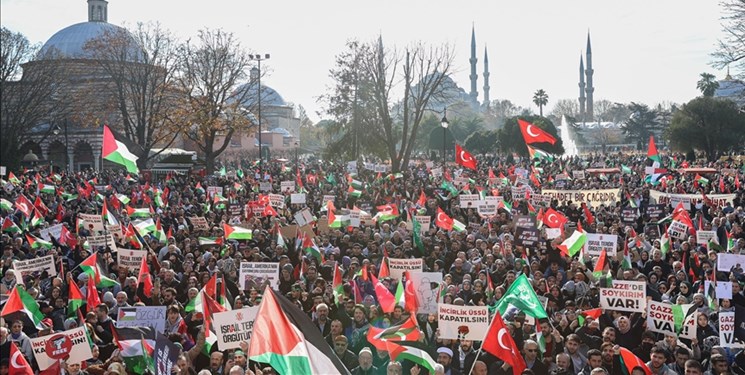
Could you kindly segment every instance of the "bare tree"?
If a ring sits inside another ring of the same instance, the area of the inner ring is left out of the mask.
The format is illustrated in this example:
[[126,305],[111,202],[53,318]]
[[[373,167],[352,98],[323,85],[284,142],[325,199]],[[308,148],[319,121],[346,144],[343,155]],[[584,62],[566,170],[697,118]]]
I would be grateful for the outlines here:
[[[23,34],[13,32],[4,27],[0,31],[0,55],[3,59],[0,63],[0,97],[2,101],[0,108],[0,164],[14,168],[20,160],[19,148],[34,135],[42,137],[49,135],[51,127],[43,128],[38,126],[45,122],[50,122],[65,115],[65,111],[69,108],[67,98],[59,93],[64,91],[65,84],[63,70],[65,64],[57,64],[44,61],[31,62],[38,50],[38,46],[31,45]],[[22,78],[18,79],[22,70],[24,64]]]
[[176,43],[174,37],[158,24],[148,24],[138,23],[133,30],[118,29],[106,32],[101,36],[88,42],[85,47],[86,51],[106,75],[110,78],[102,88],[113,95],[103,96],[99,101],[113,109],[121,119],[122,127],[112,129],[116,132],[124,135],[118,139],[126,144],[129,150],[139,157],[138,166],[145,169],[147,161],[161,152],[150,155],[151,150],[156,147],[165,148],[170,146],[179,134],[177,127],[179,110],[178,96],[174,82],[176,70]]
[[[394,49],[386,49],[380,37],[378,43],[369,49],[370,53],[363,55],[361,62],[362,67],[373,84],[372,99],[377,109],[393,171],[398,171],[407,166],[412,152],[415,148],[416,137],[421,122],[427,110],[429,110],[428,104],[444,97],[445,92],[444,82],[452,71],[453,54],[448,46],[430,47],[419,42],[399,52]],[[394,103],[391,93],[398,84],[403,86],[403,97],[399,104]]]
[[179,62],[180,71],[178,77],[179,86],[186,98],[185,124],[188,128],[183,133],[194,142],[204,157],[208,173],[213,173],[215,166],[215,159],[227,148],[233,135],[248,130],[253,125],[244,112],[246,103],[254,90],[245,89],[237,90],[240,83],[246,80],[250,58],[233,34],[220,30],[200,30],[196,41],[188,41],[180,47]]
[[725,13],[722,19],[722,25],[725,36],[719,40],[719,44],[717,49],[712,55],[714,59],[713,66],[717,68],[729,67],[732,66],[739,77],[745,77],[745,0],[724,0],[721,4]]

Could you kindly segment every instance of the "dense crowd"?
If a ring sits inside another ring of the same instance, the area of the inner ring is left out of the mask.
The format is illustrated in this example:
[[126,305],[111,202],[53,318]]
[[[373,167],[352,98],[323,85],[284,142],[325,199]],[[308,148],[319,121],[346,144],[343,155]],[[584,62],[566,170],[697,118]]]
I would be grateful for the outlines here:
[[[480,157],[477,170],[418,160],[399,173],[375,172],[374,162],[336,164],[325,161],[266,161],[262,169],[247,162],[227,164],[213,175],[172,173],[146,178],[117,170],[66,173],[39,166],[3,177],[0,195],[8,204],[0,211],[3,222],[0,290],[4,305],[18,285],[37,302],[42,316],[40,325],[21,311],[6,315],[0,331],[0,374],[6,374],[11,363],[11,345],[16,345],[35,372],[39,370],[31,339],[85,326],[94,356],[79,364],[62,360],[57,373],[122,375],[139,371],[126,366],[115,329],[121,308],[135,306],[166,306],[165,335],[180,351],[173,374],[275,374],[269,365],[248,360],[249,344],[225,351],[205,340],[205,313],[192,307],[201,290],[214,279],[218,284],[215,299],[230,310],[260,305],[265,285],[248,285],[239,278],[240,262],[279,262],[280,274],[276,290],[305,312],[351,374],[425,374],[429,370],[403,356],[395,360],[368,339],[370,329],[398,326],[415,319],[419,331],[418,340],[437,363],[434,374],[510,374],[510,364],[480,349],[481,340],[442,339],[437,314],[417,314],[402,304],[383,312],[373,275],[394,295],[401,280],[382,273],[390,259],[422,258],[424,272],[440,272],[443,282],[436,286],[438,303],[466,306],[495,306],[516,280],[524,275],[543,303],[547,318],[534,319],[521,310],[503,316],[527,367],[522,374],[641,374],[647,371],[640,365],[630,371],[621,350],[628,349],[655,374],[745,374],[745,355],[740,348],[720,343],[719,313],[737,312],[736,342],[745,306],[743,269],[738,265],[725,272],[718,268],[717,258],[723,254],[745,255],[743,197],[744,159],[738,156],[724,157],[718,162],[686,161],[682,155],[665,155],[657,169],[650,171],[647,156],[619,154],[536,161],[510,157]],[[690,338],[654,332],[648,328],[647,313],[600,309],[600,289],[613,282],[609,279],[645,282],[647,300],[673,305],[695,306],[695,334]],[[700,244],[695,235],[670,240],[668,249],[663,238],[676,205],[666,204],[660,215],[649,217],[650,191],[701,196],[687,210],[695,229],[716,231],[713,241]],[[578,230],[618,236],[617,252],[598,270],[599,257],[568,253],[559,246]],[[533,201],[543,189],[588,190],[621,188],[619,196],[607,204],[591,205],[569,200]],[[148,250],[147,264],[153,288],[142,282],[140,268],[117,265],[117,253],[129,249]],[[25,274],[19,284],[12,262],[39,258],[53,254],[56,277],[45,271]],[[461,208],[459,195],[502,196],[497,214],[484,216],[475,208]],[[99,305],[88,306],[89,277],[101,278],[83,266],[94,253],[105,277],[117,283],[97,285]],[[529,217],[541,238],[530,247],[517,242],[515,217]],[[714,298],[704,290],[706,283],[730,283],[732,298]],[[105,202],[108,211],[103,232],[80,220],[80,214],[100,215]],[[350,211],[362,212],[359,226],[328,224],[330,214],[347,217]],[[544,214],[552,209],[567,218],[553,239]],[[44,237],[43,230],[63,223],[65,236],[49,238],[50,247],[31,243]],[[429,215],[432,224],[421,236],[413,236],[412,217]],[[446,230],[436,225],[439,210],[465,227]],[[305,193],[305,203],[291,203],[290,192],[282,192],[282,182],[292,181],[294,191]],[[111,233],[117,246],[92,246],[86,239]],[[250,230],[246,239],[226,238],[225,224]],[[82,305],[71,304],[71,282],[86,295]],[[309,223],[298,229],[296,214],[306,209],[313,215]],[[732,201],[721,204],[707,200],[707,195],[734,194]],[[513,199],[513,187],[531,186],[525,199]],[[158,228],[148,230],[132,225],[152,217]],[[333,282],[337,266],[342,276],[342,293],[335,293]],[[35,206],[28,215],[16,205],[24,197]],[[284,195],[282,204],[270,204],[268,193]],[[710,172],[685,173],[685,167],[712,168]],[[301,244],[310,236],[320,255]],[[630,219],[623,214],[630,207],[638,214]],[[197,217],[206,219],[206,227],[194,224]]]

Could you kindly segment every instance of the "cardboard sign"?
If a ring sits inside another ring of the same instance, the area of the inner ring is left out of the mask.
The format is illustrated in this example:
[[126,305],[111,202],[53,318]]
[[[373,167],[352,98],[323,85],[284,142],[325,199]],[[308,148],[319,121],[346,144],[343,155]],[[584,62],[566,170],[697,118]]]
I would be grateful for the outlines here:
[[295,181],[281,181],[280,190],[283,193],[291,193],[295,192]]
[[733,268],[745,269],[745,255],[721,253],[717,255],[717,271],[726,272],[731,272]]
[[515,227],[528,228],[528,229],[535,228],[536,228],[535,218],[533,216],[527,215],[514,215],[513,220]]
[[459,195],[460,208],[466,208],[464,209],[472,208],[476,208],[480,197],[479,196],[478,194],[463,194]]
[[167,315],[166,317],[167,306],[135,306],[133,307],[120,307],[118,311],[116,322],[116,327],[151,327],[157,332],[163,333],[165,330]]
[[613,280],[612,288],[600,288],[600,306],[605,310],[610,310],[634,312],[638,312],[643,313],[646,309],[646,287],[645,282]]
[[584,247],[586,254],[590,256],[600,256],[605,249],[607,256],[611,256],[615,257],[617,252],[618,236],[616,235],[593,233],[586,233],[587,239]]
[[31,339],[31,344],[35,358],[40,370],[45,370],[61,360],[65,360],[69,363],[79,363],[87,360],[93,357],[89,340],[84,327],[77,328],[49,335]]
[[606,189],[584,190],[557,190],[543,189],[541,193],[561,202],[570,200],[579,205],[582,203],[586,203],[589,207],[598,208],[600,205],[611,206],[616,202],[620,200],[620,189]]
[[716,232],[717,231],[698,230],[696,233],[696,243],[699,244],[703,245],[707,245],[710,241],[718,244],[718,238]]
[[288,240],[294,239],[298,236],[297,235],[298,226],[293,224],[294,225],[289,225],[280,227],[280,232],[285,239]]
[[210,229],[207,221],[205,217],[201,217],[195,216],[197,217],[190,217],[189,219],[191,222],[194,228],[194,230],[205,230],[205,231]]
[[306,194],[304,193],[298,193],[296,194],[291,194],[291,204],[305,204],[306,202]]
[[489,315],[487,306],[460,306],[440,303],[438,306],[438,326],[440,330],[440,338],[455,340],[463,340],[482,341],[487,333],[489,325]]
[[241,262],[240,267],[239,278],[240,282],[239,286],[245,290],[249,290],[254,287],[258,290],[263,290],[264,286],[268,284],[275,290],[278,288],[279,282],[279,262]]
[[143,258],[146,257],[148,252],[145,250],[121,249],[118,249],[117,254],[117,259],[118,265],[126,267],[131,270],[139,269]]
[[217,335],[217,342],[218,348],[222,351],[232,349],[240,348],[240,344],[245,341],[250,344],[253,329],[253,325],[260,306],[254,306],[241,309],[217,313],[213,314],[213,321]]
[[[675,335],[680,338],[685,338],[690,339],[696,337],[696,321],[698,313],[696,312],[687,317],[683,323],[680,334],[677,331],[675,327],[675,319],[673,311],[673,305],[666,303],[662,303],[653,301],[649,301],[647,315],[647,329],[653,332],[657,332],[667,335]],[[692,305],[686,304],[681,306],[683,313],[687,312]]]
[[420,234],[424,234],[430,229],[431,225],[431,217],[426,215],[414,215],[415,219],[420,223]]
[[735,312],[719,312],[719,339],[720,337],[719,345],[723,347],[742,347],[743,344],[737,342],[734,334],[735,330]]
[[668,233],[671,238],[676,238],[681,240],[685,240],[688,235],[688,227],[680,221],[674,220],[668,228]]
[[417,314],[436,314],[438,305],[438,293],[442,279],[442,274],[439,272],[425,272],[411,271],[409,272],[416,294],[418,307]]
[[50,277],[57,276],[57,269],[55,266],[55,261],[53,255],[47,255],[47,256],[24,260],[13,260],[12,264],[16,280],[20,285],[24,284],[23,278],[35,272],[39,272],[40,274],[46,271]]
[[421,272],[423,269],[423,258],[415,259],[402,259],[388,258],[388,264],[391,278],[401,280],[403,275],[404,271],[416,271]]
[[535,247],[539,243],[540,239],[540,230],[533,228],[529,228],[517,227],[515,233],[515,245],[519,246],[528,247]]

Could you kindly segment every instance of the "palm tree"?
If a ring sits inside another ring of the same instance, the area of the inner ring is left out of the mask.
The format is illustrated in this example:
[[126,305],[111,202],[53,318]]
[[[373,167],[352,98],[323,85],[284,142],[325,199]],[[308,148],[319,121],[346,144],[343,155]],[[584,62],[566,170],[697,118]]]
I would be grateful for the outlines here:
[[719,82],[716,81],[714,75],[709,73],[701,73],[701,78],[697,83],[697,87],[702,93],[704,97],[712,97],[717,89],[719,88]]
[[535,92],[533,97],[533,101],[539,108],[539,113],[542,118],[543,116],[543,111],[542,113],[543,106],[545,106],[548,102],[548,96],[546,92],[542,89],[540,89]]

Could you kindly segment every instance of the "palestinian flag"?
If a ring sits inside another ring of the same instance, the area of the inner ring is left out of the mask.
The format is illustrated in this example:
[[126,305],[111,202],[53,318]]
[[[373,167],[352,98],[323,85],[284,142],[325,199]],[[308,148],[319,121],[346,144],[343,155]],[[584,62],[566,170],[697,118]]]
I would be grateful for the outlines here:
[[696,313],[697,309],[696,304],[674,304],[672,306],[674,321],[675,330],[677,333],[681,333],[683,326],[688,318],[692,315]]
[[103,201],[102,211],[101,215],[105,225],[119,225],[119,223],[115,216],[109,211],[108,206],[106,200]]
[[131,218],[148,218],[151,216],[151,212],[150,208],[133,208],[129,206],[126,207],[126,208],[128,216]]
[[539,346],[539,354],[542,358],[543,353],[545,353],[546,349],[546,343],[545,338],[542,331],[541,326],[537,321],[535,327],[536,340]]
[[155,330],[149,327],[122,327],[120,328],[112,327],[112,332],[124,363],[127,369],[133,373],[142,374],[149,368],[151,368],[153,359],[150,352],[148,354],[148,347],[153,348],[155,344],[156,334]]
[[52,195],[54,195],[56,192],[55,186],[46,184],[38,183],[37,188],[41,194],[42,193]]
[[365,188],[364,183],[361,182],[350,177],[349,181],[349,185],[355,189],[357,190],[361,190]]
[[586,319],[589,318],[596,320],[602,315],[602,309],[600,308],[594,308],[596,309],[592,309],[581,311],[579,315],[578,314],[579,325],[582,326],[584,325]]
[[362,192],[359,190],[354,189],[351,185],[348,190],[348,196],[355,197],[353,198],[357,198],[361,197]]
[[38,304],[31,295],[26,292],[20,285],[17,285],[10,294],[3,308],[0,312],[0,316],[6,316],[17,312],[21,312],[27,315],[28,317],[34,324],[37,329],[43,329],[44,327],[42,320],[45,316],[40,312]]
[[663,259],[667,259],[667,255],[670,251],[672,249],[672,245],[670,237],[666,229],[662,234],[661,238],[660,239],[660,247]]
[[541,160],[545,160],[549,162],[553,162],[554,158],[552,155],[542,150],[538,149],[536,149],[526,144],[527,147],[529,152],[530,158],[532,160],[538,159]]
[[629,253],[628,242],[626,239],[624,242],[624,256],[621,264],[621,268],[625,270],[627,269],[631,269],[632,268],[630,252]]
[[336,304],[339,305],[343,301],[344,293],[342,275],[338,262],[337,264],[336,262],[333,278],[332,286],[333,290],[333,294],[335,298]]
[[658,162],[656,163],[661,163],[661,159],[656,148],[653,135],[650,135],[650,139],[649,141],[647,157],[653,161]]
[[138,173],[139,171],[137,165],[138,157],[131,153],[123,143],[116,140],[108,125],[104,125],[102,153],[102,157],[106,160],[119,164],[125,167],[128,172],[133,173]]
[[98,262],[97,253],[93,253],[92,255],[87,258],[80,264],[80,268],[90,277],[94,279],[96,286],[105,288],[108,287],[112,287],[119,284],[118,282],[105,276],[104,270],[107,269]]
[[344,228],[350,225],[350,220],[348,215],[335,215],[334,211],[330,209],[328,217],[328,224],[330,228]]
[[5,233],[21,233],[22,231],[13,221],[10,217],[8,217],[3,220],[2,225],[2,232]]
[[698,174],[695,175],[694,181],[700,184],[704,185],[708,185],[710,181],[702,176]]
[[587,240],[586,232],[583,229],[579,223],[578,224],[577,229],[573,232],[571,236],[562,242],[558,247],[561,251],[561,253],[566,255],[573,256],[579,252],[584,246]]
[[38,209],[34,209],[34,215],[31,219],[29,224],[32,228],[36,227],[40,225],[44,222],[44,219],[40,213]]
[[222,240],[221,238],[213,237],[198,237],[198,242],[200,246],[221,246],[222,244]]
[[606,267],[610,269],[610,265],[607,258],[607,253],[604,248],[601,253],[593,271],[593,276],[598,279],[602,277],[605,272]]
[[157,229],[155,222],[152,218],[147,218],[149,219],[139,221],[134,224],[134,226],[138,233],[142,236],[152,233],[154,233]]
[[268,286],[265,290],[254,324],[253,335],[247,354],[250,360],[271,365],[280,375],[291,374],[349,374],[349,372],[327,343],[320,332],[316,329],[308,316],[283,296],[278,295]]
[[198,195],[205,194],[205,189],[202,187],[201,182],[198,182],[196,186],[195,185],[195,190]]
[[69,291],[68,304],[68,317],[75,317],[77,310],[81,309],[85,301],[85,298],[77,284],[70,275],[68,278]]
[[153,236],[160,242],[162,243],[166,243],[167,239],[166,234],[162,227],[161,223],[160,218],[157,218],[156,224],[155,227],[155,231],[152,232]]
[[218,303],[206,293],[204,289],[200,292],[202,304],[202,310],[204,315],[205,335],[205,346],[203,350],[204,354],[209,354],[211,352],[212,348],[217,342],[217,337],[215,328],[212,323],[214,314],[216,313],[228,311],[230,309],[227,309]]
[[431,374],[435,374],[435,367],[437,363],[430,355],[428,352],[429,348],[425,345],[417,341],[385,341],[386,349],[392,361],[397,361],[408,360],[427,370]]
[[626,374],[632,374],[635,367],[641,367],[644,371],[646,375],[652,375],[651,371],[643,361],[628,349],[621,347],[620,350],[620,359],[622,368]]
[[415,341],[419,340],[421,333],[418,326],[415,315],[411,314],[409,318],[401,324],[396,326],[392,326],[384,329],[372,326],[368,329],[367,336],[368,341],[379,350],[387,351],[386,342],[393,341]]
[[9,172],[8,179],[8,181],[15,185],[16,185],[20,184],[20,180],[15,176],[13,172]]
[[252,240],[252,232],[251,230],[236,226],[232,226],[227,224],[223,224],[224,236],[226,239],[241,240]]
[[143,293],[144,291],[145,296],[150,297],[152,296],[153,283],[149,268],[147,264],[147,255],[142,258],[139,272],[138,277],[138,284],[144,284]]
[[373,219],[374,221],[382,222],[392,220],[398,218],[400,214],[397,205],[393,204],[386,204],[388,205],[377,206],[376,208],[378,212]]
[[311,237],[307,236],[303,236],[302,247],[304,252],[310,255],[316,259],[319,265],[323,263],[324,258],[320,250]]
[[465,224],[461,222],[456,219],[453,219],[452,231],[453,230],[457,232],[462,232],[466,230],[466,228]]
[[717,310],[718,308],[717,304],[718,300],[718,298],[716,294],[716,281],[710,281],[705,295],[708,301],[709,305],[709,307],[713,310]]
[[12,212],[13,210],[13,203],[3,198],[0,198],[0,210],[2,210],[8,212]]
[[52,243],[36,237],[32,235],[28,234],[26,234],[26,238],[29,243],[30,247],[33,249],[38,249],[42,248],[50,250],[54,247]]
[[622,164],[621,166],[621,170],[622,174],[632,174],[632,169],[627,166]]

